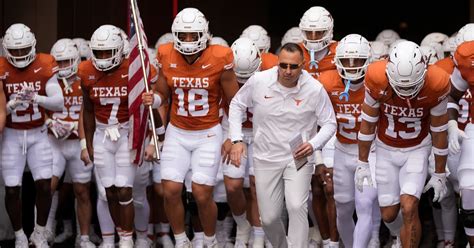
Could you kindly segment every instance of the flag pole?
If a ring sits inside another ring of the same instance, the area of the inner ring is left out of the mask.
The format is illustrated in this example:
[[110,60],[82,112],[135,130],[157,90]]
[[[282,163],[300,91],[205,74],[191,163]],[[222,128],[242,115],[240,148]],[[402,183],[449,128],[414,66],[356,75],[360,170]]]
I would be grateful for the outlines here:
[[[130,0],[132,13],[138,42],[138,47],[141,64],[142,71],[144,76],[144,80],[145,88],[146,92],[149,92],[148,81],[145,64],[143,50],[142,38],[141,29],[140,25],[138,21],[136,10],[138,7],[135,0]],[[152,105],[148,106],[149,114],[150,121],[152,126],[152,133],[155,149],[157,161],[158,160],[160,159],[158,139],[156,135],[155,124],[154,119],[154,115],[152,109]]]

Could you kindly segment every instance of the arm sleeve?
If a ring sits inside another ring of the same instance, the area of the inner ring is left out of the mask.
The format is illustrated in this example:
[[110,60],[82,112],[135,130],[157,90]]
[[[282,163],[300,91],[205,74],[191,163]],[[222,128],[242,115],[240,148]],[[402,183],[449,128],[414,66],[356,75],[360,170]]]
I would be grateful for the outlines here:
[[333,108],[331,103],[329,97],[322,87],[317,97],[318,97],[317,105],[315,109],[315,113],[318,119],[317,124],[321,127],[317,134],[311,139],[309,141],[313,148],[313,150],[320,150],[331,138],[334,134],[337,127],[336,120]]
[[37,95],[35,99],[36,102],[42,107],[43,107],[48,110],[53,111],[60,111],[63,109],[64,103],[63,95],[56,76],[53,76],[47,81],[46,86],[46,96]]
[[434,116],[440,116],[446,114],[447,112],[448,98],[445,98],[445,99],[438,103],[437,105],[430,109],[430,114]]
[[254,90],[254,85],[256,80],[253,75],[236,94],[232,99],[229,108],[229,127],[230,137],[232,141],[239,140],[243,140],[242,126],[242,122],[246,114],[246,108],[253,107],[253,103],[252,94]]
[[453,86],[458,90],[462,92],[465,92],[468,88],[469,86],[467,82],[462,76],[460,72],[457,68],[454,68],[454,70],[450,78]]

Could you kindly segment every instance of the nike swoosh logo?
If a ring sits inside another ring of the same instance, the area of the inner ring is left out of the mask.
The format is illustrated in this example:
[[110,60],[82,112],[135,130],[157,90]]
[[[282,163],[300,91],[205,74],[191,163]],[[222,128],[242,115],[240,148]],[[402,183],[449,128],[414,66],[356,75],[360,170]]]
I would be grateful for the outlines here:
[[42,68],[41,66],[40,68],[34,69],[34,73],[35,73],[39,72]]
[[265,94],[264,98],[267,99],[273,98],[273,96],[266,96]]
[[206,65],[202,65],[202,69],[205,69],[211,65],[212,64],[208,64]]
[[127,78],[128,76],[128,74],[122,74],[121,77],[123,78]]
[[417,100],[422,100],[427,98],[427,96],[422,96],[424,97],[417,97]]
[[216,136],[216,134],[207,134],[207,138],[210,138]]

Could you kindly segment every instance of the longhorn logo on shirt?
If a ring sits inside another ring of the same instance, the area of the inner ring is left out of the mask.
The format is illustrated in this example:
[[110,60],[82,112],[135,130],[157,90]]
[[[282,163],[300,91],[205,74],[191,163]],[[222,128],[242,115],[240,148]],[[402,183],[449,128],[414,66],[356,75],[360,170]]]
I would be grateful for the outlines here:
[[299,106],[304,99],[299,99],[293,98],[294,102],[295,100],[296,106]]
[[175,88],[208,88],[209,86],[209,78],[207,77],[200,78],[190,77],[172,77],[173,84]]

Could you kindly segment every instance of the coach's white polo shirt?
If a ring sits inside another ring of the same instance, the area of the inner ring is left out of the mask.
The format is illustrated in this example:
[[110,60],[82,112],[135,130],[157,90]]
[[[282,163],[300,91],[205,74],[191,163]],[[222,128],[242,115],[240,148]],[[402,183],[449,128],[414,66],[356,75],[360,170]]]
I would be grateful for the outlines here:
[[[243,140],[242,121],[245,117],[246,108],[253,108],[254,159],[264,162],[283,164],[289,163],[293,158],[289,144],[289,140],[299,133],[312,144],[314,150],[321,149],[332,136],[336,129],[336,120],[330,100],[321,83],[312,77],[307,71],[303,70],[295,87],[291,88],[286,88],[277,81],[278,75],[278,67],[276,66],[268,70],[255,73],[245,84],[234,97],[231,102],[229,116],[231,140]],[[309,136],[315,124],[321,127],[317,135],[313,137]]]

